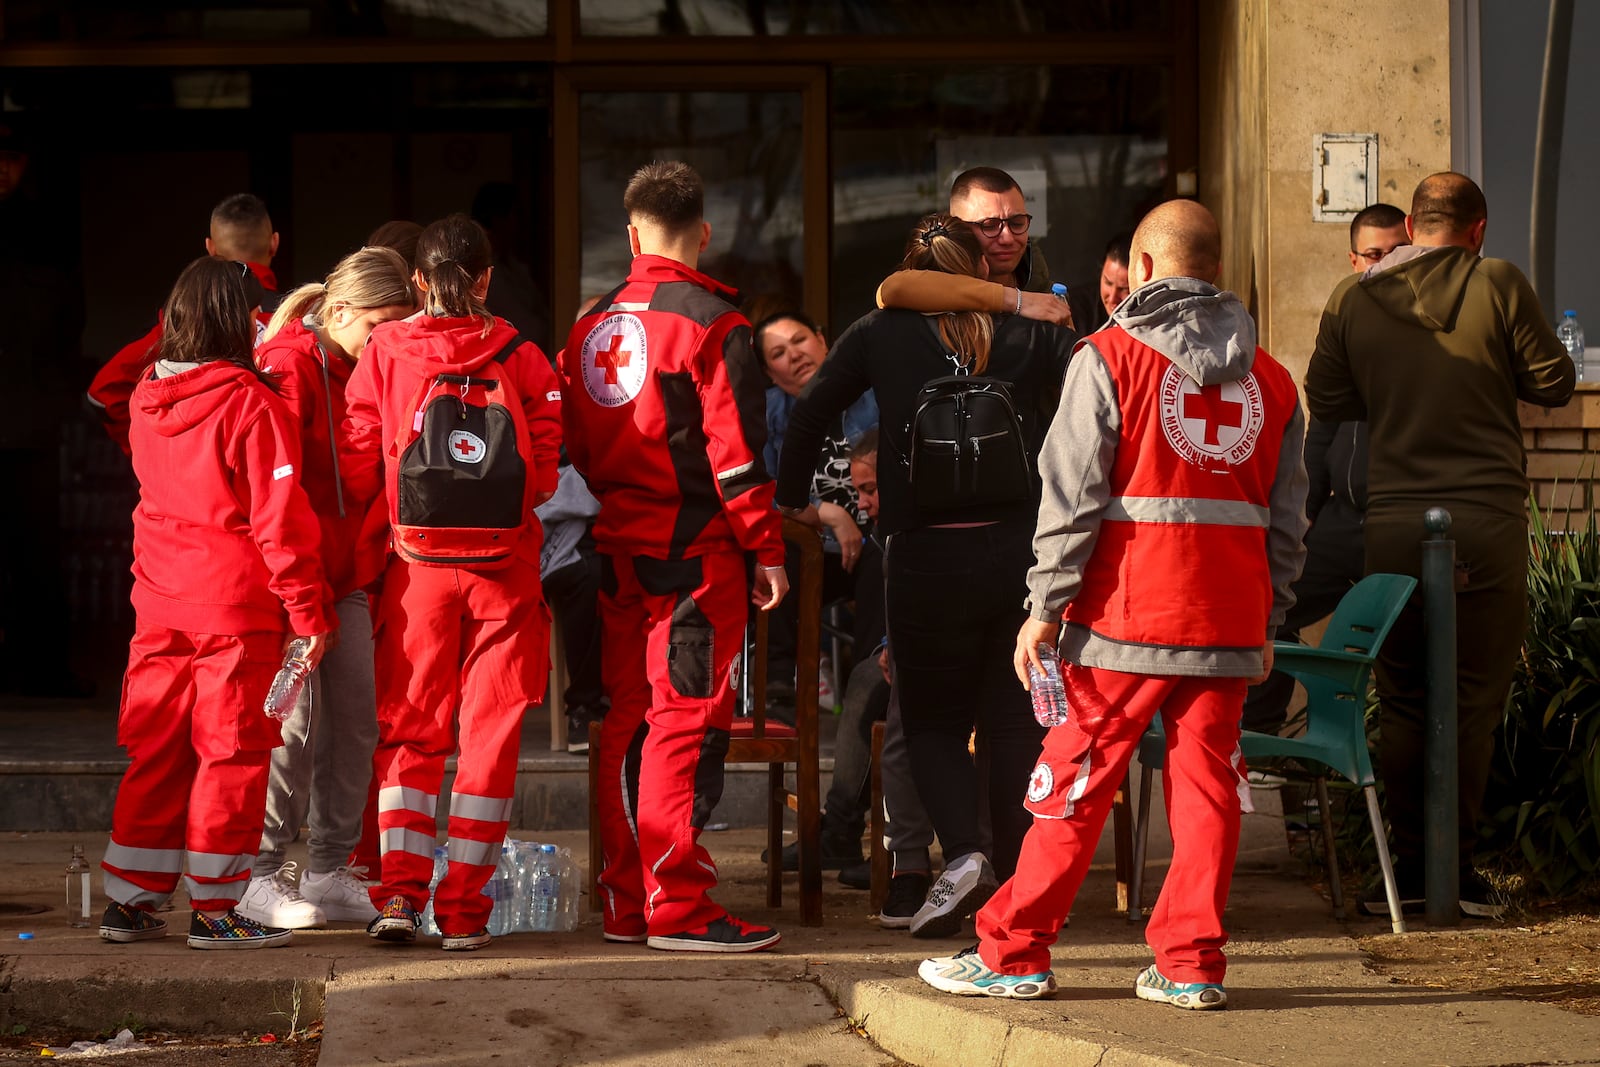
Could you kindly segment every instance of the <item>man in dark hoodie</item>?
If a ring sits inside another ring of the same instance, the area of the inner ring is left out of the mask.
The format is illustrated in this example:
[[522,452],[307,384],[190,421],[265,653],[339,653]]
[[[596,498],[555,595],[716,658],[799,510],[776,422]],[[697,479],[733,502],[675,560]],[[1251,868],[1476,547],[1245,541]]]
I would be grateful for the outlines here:
[[1071,715],[1050,729],[1025,797],[1032,819],[1015,872],[977,915],[978,946],[955,956],[925,960],[918,973],[931,986],[953,994],[1032,999],[1055,991],[1049,953],[1087,870],[1129,761],[1158,710],[1165,726],[1173,861],[1146,930],[1156,961],[1134,983],[1139,998],[1187,1009],[1226,1007],[1223,915],[1249,793],[1238,754],[1239,719],[1246,687],[1270,671],[1274,630],[1283,620],[1303,555],[1305,476],[1301,454],[1304,426],[1293,378],[1256,343],[1256,328],[1238,297],[1213,286],[1220,269],[1220,233],[1211,212],[1192,200],[1160,205],[1141,222],[1131,242],[1130,293],[1104,328],[1078,344],[1040,460],[1043,494],[1033,545],[1037,562],[1028,575],[1028,620],[1018,634],[1014,663],[1024,685],[1041,643],[1059,647]]
[[[1406,223],[1412,241],[1337,287],[1326,305],[1305,385],[1311,416],[1322,421],[1367,419],[1370,437],[1368,509],[1365,530],[1366,571],[1420,575],[1423,514],[1432,505],[1449,509],[1456,552],[1461,909],[1470,916],[1495,917],[1503,911],[1470,863],[1493,747],[1493,741],[1525,630],[1528,484],[1516,401],[1563,406],[1574,392],[1575,370],[1524,275],[1508,261],[1479,258],[1488,214],[1483,192],[1464,175],[1444,171],[1418,185]],[[1414,909],[1423,902],[1423,763],[1426,690],[1421,596],[1414,598],[1384,644],[1376,672],[1381,711],[1380,774],[1384,780],[1401,903]],[[1381,887],[1361,901],[1369,915],[1388,912]]]
[[[1299,641],[1301,629],[1332,614],[1343,597],[1364,574],[1363,529],[1367,487],[1367,427],[1364,421],[1323,422],[1313,418],[1308,426],[1304,457],[1310,484],[1307,499],[1307,516],[1312,525],[1306,537],[1307,554],[1304,569],[1293,590],[1296,600],[1278,634],[1278,640]],[[1405,213],[1390,204],[1376,203],[1357,213],[1350,225],[1350,260],[1354,273],[1360,273],[1409,241],[1404,228]],[[1252,687],[1246,699],[1242,725],[1245,730],[1277,734],[1284,726],[1296,683],[1290,675],[1274,671],[1264,683]]]

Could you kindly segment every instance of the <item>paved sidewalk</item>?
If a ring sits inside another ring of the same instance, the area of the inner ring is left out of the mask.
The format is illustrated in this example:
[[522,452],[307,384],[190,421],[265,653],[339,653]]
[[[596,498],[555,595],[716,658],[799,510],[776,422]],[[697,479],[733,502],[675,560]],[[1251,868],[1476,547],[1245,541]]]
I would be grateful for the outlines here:
[[[445,1065],[530,1062],[545,1064],[914,1064],[932,1067],[1001,1064],[1563,1064],[1600,1062],[1600,1021],[1537,1004],[1397,985],[1367,972],[1351,934],[1386,930],[1378,919],[1336,924],[1285,848],[1279,817],[1250,816],[1229,914],[1233,936],[1227,1012],[1194,1014],[1136,1000],[1131,981],[1150,958],[1140,929],[1113,912],[1110,864],[1096,864],[1054,958],[1061,991],[1054,1000],[1026,1003],[974,1001],[935,993],[913,976],[921,957],[957,950],[972,940],[921,941],[881,928],[867,915],[866,896],[828,881],[823,928],[801,928],[790,910],[765,910],[757,830],[706,835],[724,875],[719,899],[745,917],[778,923],[785,936],[775,951],[736,957],[675,955],[602,942],[592,916],[571,935],[513,935],[476,954],[444,955],[426,938],[410,948],[376,945],[355,925],[297,934],[290,948],[243,954],[189,952],[176,929],[164,942],[115,947],[67,926],[59,908],[63,867],[76,840],[98,857],[103,835],[3,835],[0,844],[0,1028],[19,1022],[100,1030],[128,1017],[155,1028],[208,1032],[284,1031],[297,1010],[300,1024],[324,1017],[323,1067],[379,1063]],[[56,910],[22,918],[5,912],[32,903]],[[581,850],[581,833],[541,835]],[[846,1025],[835,1004],[864,1029],[876,1048]],[[1156,833],[1151,855],[1165,856],[1168,843]],[[181,929],[186,911],[168,918]],[[1257,792],[1266,808],[1276,795]]]

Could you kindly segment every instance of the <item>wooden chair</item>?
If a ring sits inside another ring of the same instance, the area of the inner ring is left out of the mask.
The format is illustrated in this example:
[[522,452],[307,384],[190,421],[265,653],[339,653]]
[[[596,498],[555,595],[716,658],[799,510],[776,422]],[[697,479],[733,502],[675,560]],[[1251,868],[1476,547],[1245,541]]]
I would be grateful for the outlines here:
[[[767,816],[767,906],[781,907],[784,810],[796,811],[800,865],[800,908],[802,925],[816,926],[822,923],[820,762],[818,740],[818,688],[821,624],[822,550],[819,532],[787,518],[783,525],[784,538],[800,549],[800,573],[791,575],[790,596],[798,597],[798,633],[796,653],[796,726],[766,720],[767,655],[767,614],[758,613],[753,657],[750,714],[734,717],[725,764],[768,764]],[[598,909],[597,879],[603,865],[599,839],[597,806],[600,741],[600,724],[591,724],[589,762],[589,831],[591,909]],[[788,790],[784,774],[793,765],[797,788]]]

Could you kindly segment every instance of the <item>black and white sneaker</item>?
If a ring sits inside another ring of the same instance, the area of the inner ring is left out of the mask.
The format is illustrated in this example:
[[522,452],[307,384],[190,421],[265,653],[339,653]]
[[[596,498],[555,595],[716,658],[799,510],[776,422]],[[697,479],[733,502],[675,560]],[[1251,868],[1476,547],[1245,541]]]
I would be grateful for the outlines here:
[[927,938],[951,937],[960,931],[963,920],[981,907],[998,888],[998,882],[989,861],[980,853],[974,852],[963,857],[947,868],[933,885],[926,900],[909,925],[912,936]]
[[[1421,914],[1425,905],[1425,898],[1421,881],[1397,871],[1396,876],[1397,889],[1402,914]],[[1380,873],[1361,892],[1358,908],[1366,915],[1385,918],[1390,916],[1384,880]]]
[[187,939],[188,948],[204,950],[240,950],[287,946],[292,938],[292,930],[264,925],[231,910],[218,919],[209,918],[199,911],[194,911]]
[[113,901],[108,904],[99,929],[99,935],[103,940],[116,943],[128,943],[164,937],[168,930],[166,922],[153,914],[150,910],[123,904]]
[[1485,878],[1472,869],[1460,871],[1459,880],[1459,904],[1461,912],[1468,917],[1498,919],[1506,913],[1507,905],[1502,895],[1493,889]]
[[650,935],[647,942],[650,948],[671,951],[704,952],[748,952],[761,950],[776,944],[781,938],[780,933],[771,927],[746,922],[725,914],[704,926],[672,935]]
[[891,929],[907,929],[928,897],[932,877],[927,872],[909,872],[894,875],[891,879],[886,898],[879,915],[879,926]]

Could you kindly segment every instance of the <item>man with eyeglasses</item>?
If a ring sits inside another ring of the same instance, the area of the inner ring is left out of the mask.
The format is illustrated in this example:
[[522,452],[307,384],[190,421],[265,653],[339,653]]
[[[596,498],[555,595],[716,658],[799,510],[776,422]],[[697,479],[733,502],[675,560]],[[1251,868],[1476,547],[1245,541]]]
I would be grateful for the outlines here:
[[[1488,215],[1483,190],[1466,175],[1444,171],[1424,179],[1415,190],[1406,226],[1412,241],[1334,289],[1326,305],[1304,383],[1308,408],[1321,421],[1367,419],[1371,427],[1370,493],[1363,531],[1367,571],[1418,575],[1424,509],[1438,505],[1450,511],[1455,552],[1459,840],[1459,906],[1469,916],[1496,918],[1505,907],[1471,862],[1499,724],[1521,648],[1527,621],[1527,471],[1517,401],[1559,408],[1573,397],[1575,370],[1528,281],[1515,264],[1481,256]],[[1401,906],[1417,909],[1424,899],[1424,762],[1427,683],[1421,598],[1414,597],[1389,633],[1377,662],[1381,767]],[[1364,913],[1381,913],[1375,885],[1360,897]]]
[[1049,292],[1051,285],[1048,268],[1041,249],[1027,238],[1032,216],[1027,213],[1023,193],[1016,181],[1006,171],[984,166],[968,169],[957,176],[952,185],[949,203],[950,214],[973,225],[977,233],[989,271],[989,281],[1027,291]]
[[1411,243],[1405,228],[1405,214],[1400,208],[1384,203],[1376,203],[1360,211],[1352,220],[1350,227],[1350,263],[1354,273],[1362,273],[1375,265],[1396,248]]
[[[1303,457],[1310,480],[1306,514],[1312,525],[1305,539],[1307,553],[1304,568],[1293,588],[1296,600],[1277,636],[1279,640],[1298,641],[1301,629],[1332,614],[1347,591],[1364,576],[1363,530],[1367,495],[1368,439],[1365,420],[1326,422],[1309,419]],[[1381,201],[1358,212],[1351,222],[1349,260],[1354,273],[1365,274],[1397,248],[1411,243],[1405,229],[1405,212]],[[1275,734],[1284,727],[1295,684],[1292,676],[1274,671],[1264,682],[1249,689],[1241,723],[1245,730]],[[1259,784],[1278,780],[1252,770],[1251,779]]]

